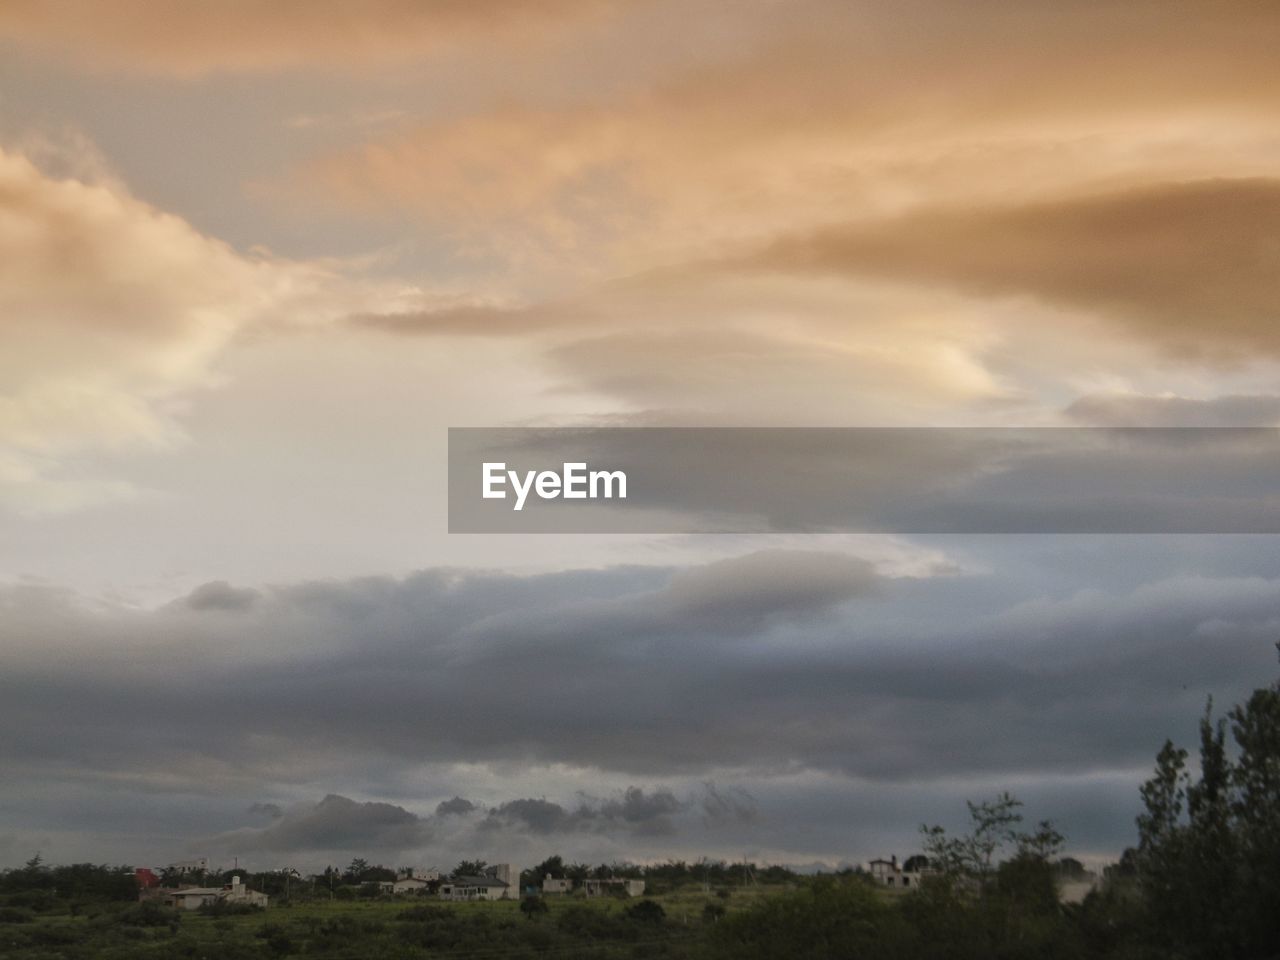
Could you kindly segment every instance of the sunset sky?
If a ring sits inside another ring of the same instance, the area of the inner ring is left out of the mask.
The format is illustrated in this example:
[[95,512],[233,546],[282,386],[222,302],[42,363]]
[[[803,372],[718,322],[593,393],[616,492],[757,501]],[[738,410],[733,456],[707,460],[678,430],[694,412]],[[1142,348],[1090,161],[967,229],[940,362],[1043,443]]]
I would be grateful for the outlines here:
[[1208,694],[1222,707],[1273,676],[1280,625],[1280,543],[1266,536],[459,536],[446,533],[446,428],[460,426],[1280,426],[1280,5],[1235,2],[626,0],[224,0],[0,0],[0,868],[30,858],[160,864],[187,857],[308,868],[355,857],[447,867],[466,855],[527,866],[552,853],[593,861],[709,856],[830,865],[916,851],[920,822],[961,823],[965,800],[1012,790],[1034,818],[1053,817],[1080,858],[1110,858],[1133,841],[1138,787],[1166,735],[1189,744]]

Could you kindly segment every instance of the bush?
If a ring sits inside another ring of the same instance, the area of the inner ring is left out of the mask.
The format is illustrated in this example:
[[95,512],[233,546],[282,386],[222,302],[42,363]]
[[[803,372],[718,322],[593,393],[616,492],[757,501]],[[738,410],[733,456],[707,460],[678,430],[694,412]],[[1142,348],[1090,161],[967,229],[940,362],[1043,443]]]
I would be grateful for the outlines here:
[[899,911],[881,901],[875,892],[862,883],[822,878],[794,892],[768,898],[715,924],[710,936],[710,956],[736,959],[805,957],[811,960],[843,960],[850,957],[902,956],[906,932]]
[[181,915],[178,911],[166,906],[158,900],[147,900],[139,903],[132,907],[122,911],[115,916],[115,922],[123,926],[144,927],[152,927],[167,926],[179,922]]
[[627,909],[627,915],[634,921],[645,923],[661,923],[665,918],[665,910],[658,902],[651,900],[644,900]]
[[33,911],[29,908],[12,906],[0,907],[0,923],[9,924],[13,924],[30,923],[34,917]]
[[543,898],[536,896],[528,896],[521,901],[520,910],[527,918],[533,920],[535,916],[548,913],[549,909],[547,904]]
[[293,942],[287,934],[287,929],[281,924],[272,922],[265,924],[256,931],[255,937],[264,941],[271,953],[276,956],[285,956],[293,952]]
[[200,914],[213,917],[226,917],[250,915],[260,913],[263,908],[255,904],[230,902],[223,900],[219,900],[212,903],[202,905],[197,909]]

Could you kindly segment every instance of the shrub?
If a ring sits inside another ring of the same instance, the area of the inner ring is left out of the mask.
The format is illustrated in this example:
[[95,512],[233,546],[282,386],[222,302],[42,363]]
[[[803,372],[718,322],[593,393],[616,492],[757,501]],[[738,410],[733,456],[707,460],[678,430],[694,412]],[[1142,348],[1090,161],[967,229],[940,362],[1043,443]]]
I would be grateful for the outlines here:
[[634,921],[646,923],[661,923],[665,918],[665,910],[658,902],[651,900],[644,900],[627,909],[627,915]]
[[120,912],[115,918],[115,922],[123,926],[144,927],[153,927],[166,926],[177,923],[182,915],[173,909],[156,900],[147,900]]
[[536,896],[528,896],[521,901],[520,908],[521,912],[529,919],[533,919],[539,915],[548,913],[549,909],[547,904],[543,898]]

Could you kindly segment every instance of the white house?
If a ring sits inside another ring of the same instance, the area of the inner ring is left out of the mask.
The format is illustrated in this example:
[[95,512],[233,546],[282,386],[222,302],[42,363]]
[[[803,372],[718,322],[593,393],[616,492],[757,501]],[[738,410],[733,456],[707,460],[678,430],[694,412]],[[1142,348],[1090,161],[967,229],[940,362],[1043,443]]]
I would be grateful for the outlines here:
[[497,864],[488,867],[484,875],[455,877],[440,884],[439,895],[442,899],[453,900],[486,900],[519,899],[519,873],[509,864]]
[[568,878],[555,878],[549,874],[544,877],[541,888],[544,895],[561,895],[571,893],[574,882]]
[[234,875],[229,884],[219,887],[191,887],[167,891],[163,894],[166,905],[185,910],[196,910],[203,906],[222,902],[267,907],[270,899],[265,893],[251,890],[242,883],[240,876]]
[[511,897],[509,886],[506,882],[490,876],[464,876],[454,878],[441,884],[439,891],[440,899],[455,901],[494,900],[507,899]]
[[166,891],[164,895],[164,901],[166,905],[185,910],[196,910],[203,906],[215,903],[221,898],[223,891],[221,887],[192,887],[176,890]]
[[876,859],[869,862],[870,874],[877,883],[889,888],[901,890],[915,888],[919,886],[924,875],[922,871],[907,871],[900,866],[895,855],[888,860]]
[[395,894],[407,894],[420,893],[429,889],[439,883],[438,875],[433,877],[410,876],[402,877],[396,880],[391,888]]
[[252,890],[243,884],[239,875],[234,875],[231,879],[231,883],[223,887],[221,899],[226,902],[247,904],[262,907],[268,906],[269,898],[265,893]]

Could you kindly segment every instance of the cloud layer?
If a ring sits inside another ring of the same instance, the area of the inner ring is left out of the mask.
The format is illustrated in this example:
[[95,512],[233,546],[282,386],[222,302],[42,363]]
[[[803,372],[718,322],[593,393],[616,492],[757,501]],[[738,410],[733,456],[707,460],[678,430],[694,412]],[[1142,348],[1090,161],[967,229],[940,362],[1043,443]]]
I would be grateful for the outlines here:
[[[441,842],[456,850],[485,836],[654,838],[722,824],[762,824],[755,784],[799,776],[889,789],[895,784],[1003,784],[1141,770],[1164,737],[1191,724],[1208,690],[1231,698],[1270,670],[1280,579],[1175,575],[1126,589],[1098,589],[971,607],[957,619],[951,579],[888,580],[839,555],[771,551],[681,570],[631,567],[528,577],[429,570],[399,582],[380,578],[270,588],[246,604],[177,603],[153,613],[91,608],[43,590],[9,588],[3,598],[12,657],[0,685],[6,766],[37,783],[71,775],[145,785],[161,774],[174,789],[199,790],[214,770],[226,790],[297,789],[359,774],[349,761],[357,755],[370,782],[393,783],[399,770],[471,767],[562,770],[554,797],[442,798],[416,813],[397,804],[330,797],[318,804],[261,810],[272,822],[219,835],[218,847],[269,851],[374,848],[405,850]],[[632,783],[612,796],[598,788],[573,801],[564,783]],[[691,793],[664,784],[696,781],[716,769],[730,782]],[[138,724],[139,704],[157,722]]]

